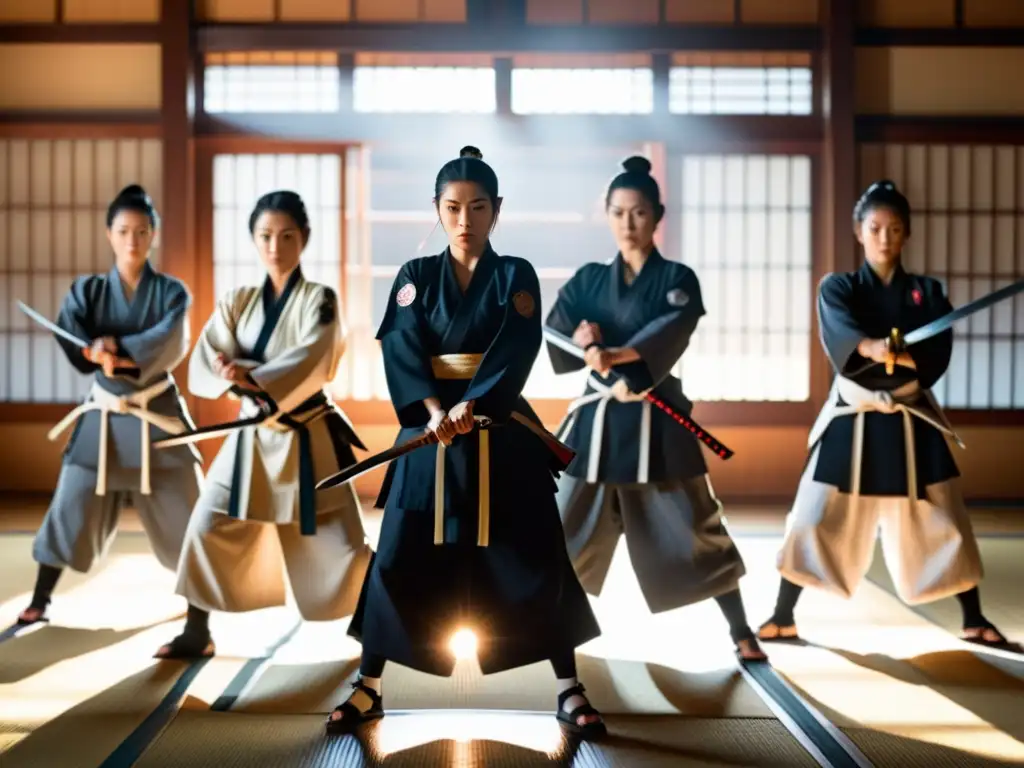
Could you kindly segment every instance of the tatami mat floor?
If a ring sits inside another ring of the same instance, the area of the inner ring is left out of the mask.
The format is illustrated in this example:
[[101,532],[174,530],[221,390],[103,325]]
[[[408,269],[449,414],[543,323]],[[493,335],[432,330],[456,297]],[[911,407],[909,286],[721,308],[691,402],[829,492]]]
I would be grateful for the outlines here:
[[[580,650],[580,673],[596,705],[607,714],[612,739],[577,749],[563,739],[549,711],[554,707],[551,673],[545,664],[483,678],[473,661],[461,661],[451,680],[389,666],[383,683],[390,715],[359,738],[326,739],[322,731],[322,714],[342,699],[360,647],[345,634],[346,622],[300,623],[292,606],[245,614],[213,616],[219,656],[184,673],[186,664],[153,661],[151,652],[180,629],[183,602],[172,594],[173,577],[158,566],[130,513],[108,560],[89,576],[67,575],[60,584],[50,624],[0,643],[0,765],[4,768],[141,768],[267,766],[607,766],[800,766],[816,764],[736,669],[723,619],[712,602],[653,617],[647,612],[621,546],[605,592],[594,604],[605,634]],[[871,578],[849,602],[807,591],[797,612],[806,645],[771,645],[773,666],[792,686],[853,741],[873,765],[892,768],[1024,764],[1024,664],[973,650],[948,631],[959,624],[955,600],[913,612],[890,595],[877,559]],[[1024,571],[1013,514],[998,513],[992,526],[978,516],[982,541],[987,573],[983,593],[987,615],[1007,632],[1024,638],[1018,594]],[[754,625],[770,613],[778,583],[773,564],[781,519],[780,510],[739,510],[729,514],[749,571],[741,586]],[[12,623],[32,588],[31,536],[41,513],[38,503],[17,501],[24,508],[0,513],[0,629]],[[370,513],[367,527],[375,539],[378,516]],[[170,700],[165,718],[154,716]]]

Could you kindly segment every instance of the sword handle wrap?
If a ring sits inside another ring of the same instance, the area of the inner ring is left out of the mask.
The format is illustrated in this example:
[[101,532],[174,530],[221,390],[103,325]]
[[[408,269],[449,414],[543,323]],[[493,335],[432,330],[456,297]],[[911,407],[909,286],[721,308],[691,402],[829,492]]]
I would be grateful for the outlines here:
[[897,357],[904,349],[903,337],[901,331],[897,328],[892,328],[887,339],[887,345],[888,351],[885,362],[885,370],[887,375],[893,375]]

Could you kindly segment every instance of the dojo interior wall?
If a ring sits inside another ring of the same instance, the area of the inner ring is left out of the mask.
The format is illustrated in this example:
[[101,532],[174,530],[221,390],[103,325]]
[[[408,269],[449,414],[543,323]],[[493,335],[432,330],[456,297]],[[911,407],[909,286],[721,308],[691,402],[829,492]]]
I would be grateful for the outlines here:
[[[156,43],[0,43],[0,111],[59,115],[43,134],[14,123],[0,126],[0,274],[9,285],[7,297],[24,297],[46,312],[55,309],[71,274],[86,268],[103,268],[108,257],[102,238],[102,213],[112,194],[126,182],[140,180],[163,207],[160,127],[138,123],[125,134],[124,115],[151,114],[163,105],[160,45]],[[961,217],[955,233],[950,228],[944,247],[969,245],[972,252],[987,249],[991,256],[956,269],[974,288],[1013,269],[1018,277],[1024,270],[1024,174],[1019,169],[1024,139],[994,142],[936,130],[916,138],[873,132],[858,143],[856,188],[882,173],[902,183],[907,175],[915,208],[927,201],[941,157],[970,157],[970,194],[957,193],[960,211],[938,211],[935,216]],[[974,116],[981,120],[1024,116],[1024,93],[1019,83],[1024,47],[873,46],[856,50],[856,114],[874,121]],[[776,426],[760,416],[744,424],[705,424],[738,454],[729,463],[709,459],[715,489],[725,500],[770,501],[791,499],[804,459],[809,424]],[[203,19],[228,22],[285,21],[463,22],[467,3],[449,0],[199,0],[196,10]],[[970,498],[1024,499],[1024,474],[1012,472],[1007,458],[1024,443],[1020,409],[1000,416],[981,410],[957,422],[969,450],[956,452]],[[0,421],[0,484],[5,490],[51,491],[60,461],[60,444],[47,442],[46,432],[67,408],[26,407],[21,417],[15,402]],[[1017,0],[861,0],[857,16],[861,25],[882,28],[953,26],[960,5],[965,26],[1024,25],[1024,5]],[[669,0],[663,5],[669,22],[819,24],[818,2],[765,0]],[[557,25],[622,23],[622,3],[612,0],[527,0],[529,21]],[[63,23],[155,22],[159,16],[158,0],[63,0],[60,10]],[[396,424],[385,403],[343,401],[344,406],[371,452],[391,444]],[[30,358],[40,390],[65,395],[83,384],[74,375],[48,375],[41,361],[61,364],[54,344],[46,339]],[[0,23],[47,22],[57,18],[57,2],[42,0],[0,0]],[[1024,309],[974,327],[971,335],[992,343],[1006,324],[1021,338]],[[0,332],[13,341],[28,326],[6,298]],[[630,23],[655,23],[658,0],[629,2]],[[25,293],[9,274],[30,265],[32,287]],[[375,493],[382,471],[359,479],[360,493]],[[553,427],[565,403],[545,403],[541,413]],[[1017,158],[1016,185],[1005,181],[1007,151]],[[993,182],[998,189],[996,198],[981,191]],[[88,115],[75,125],[73,113]],[[4,354],[0,366],[15,362]],[[1016,262],[1007,268],[1007,252]],[[213,410],[199,416],[208,422]]]

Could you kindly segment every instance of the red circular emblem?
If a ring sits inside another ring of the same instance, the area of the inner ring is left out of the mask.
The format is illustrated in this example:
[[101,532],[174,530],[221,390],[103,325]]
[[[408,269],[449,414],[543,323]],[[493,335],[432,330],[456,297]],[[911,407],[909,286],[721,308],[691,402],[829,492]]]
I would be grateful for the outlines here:
[[920,290],[915,288],[911,292],[911,297],[915,305],[920,306],[922,303],[922,294]]
[[410,282],[404,285],[398,292],[396,296],[396,302],[401,307],[407,307],[412,304],[416,296],[416,289],[414,284]]

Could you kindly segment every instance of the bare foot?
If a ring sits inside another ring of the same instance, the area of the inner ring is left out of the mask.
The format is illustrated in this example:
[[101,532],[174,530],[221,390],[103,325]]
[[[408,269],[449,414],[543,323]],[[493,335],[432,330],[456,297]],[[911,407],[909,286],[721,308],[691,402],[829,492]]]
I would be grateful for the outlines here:
[[1007,640],[996,628],[990,627],[973,627],[964,629],[962,637],[966,640],[992,645],[997,645],[1008,644]]
[[[579,695],[573,695],[566,700],[562,708],[565,713],[569,714],[578,707],[585,706],[590,703],[585,696]],[[577,716],[576,722],[580,727],[584,727],[592,723],[597,723],[602,721],[600,714],[592,713],[594,714],[581,714]]]
[[762,625],[759,629],[757,635],[759,640],[769,641],[783,639],[793,639],[798,637],[798,631],[795,624],[789,625],[780,625],[770,621]]
[[739,640],[736,644],[736,649],[739,656],[746,661],[768,661],[768,656],[760,647],[756,639],[750,638]]

